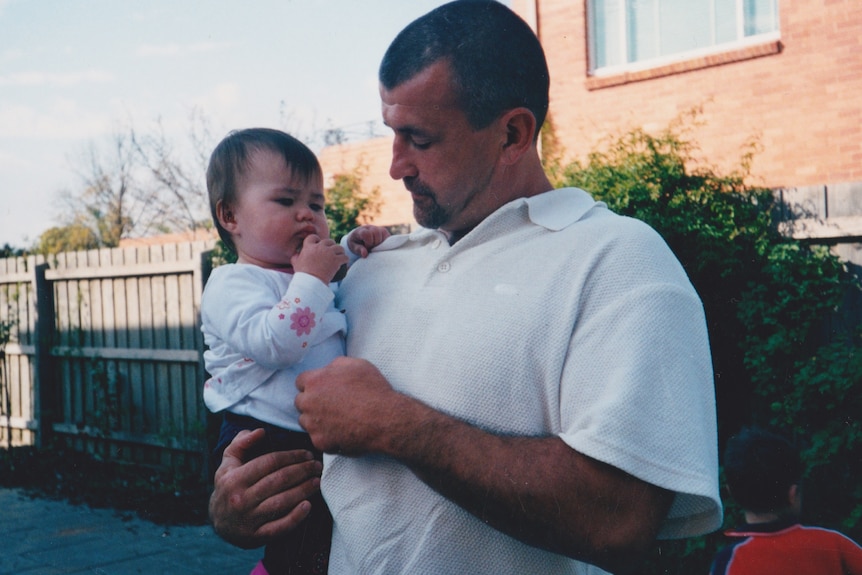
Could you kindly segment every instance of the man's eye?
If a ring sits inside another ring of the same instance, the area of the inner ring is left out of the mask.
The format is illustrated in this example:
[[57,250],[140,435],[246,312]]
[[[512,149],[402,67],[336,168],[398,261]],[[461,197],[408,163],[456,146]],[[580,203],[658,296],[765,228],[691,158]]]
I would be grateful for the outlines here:
[[422,139],[415,139],[415,138],[411,140],[411,144],[416,148],[422,150],[427,149],[431,146],[431,141]]
[[285,206],[289,206],[288,207],[293,205],[294,201],[292,198],[279,198],[275,200],[278,204]]
[[322,211],[324,210],[324,206],[317,204],[310,204],[310,206],[309,206],[311,210],[317,212]]

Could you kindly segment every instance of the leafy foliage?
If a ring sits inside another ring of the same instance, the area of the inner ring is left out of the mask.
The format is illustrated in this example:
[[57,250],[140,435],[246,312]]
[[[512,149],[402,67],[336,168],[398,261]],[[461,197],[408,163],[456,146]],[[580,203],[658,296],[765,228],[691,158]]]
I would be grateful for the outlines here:
[[0,259],[5,258],[19,257],[27,254],[27,250],[20,248],[13,247],[9,243],[5,243],[0,249]]
[[[714,365],[721,445],[744,424],[757,423],[782,429],[799,439],[809,438],[803,456],[814,471],[806,495],[807,508],[817,508],[810,515],[859,539],[862,532],[862,427],[859,420],[862,409],[862,359],[859,352],[859,337],[848,334],[832,318],[854,283],[841,262],[825,248],[808,246],[780,233],[775,216],[776,198],[770,190],[747,186],[744,182],[751,156],[742,156],[738,172],[722,176],[694,159],[695,146],[681,135],[681,128],[672,126],[657,136],[636,129],[609,142],[605,149],[592,153],[585,164],[576,162],[566,167],[560,181],[565,184],[584,188],[619,213],[641,219],[655,228],[665,239],[683,265],[703,301],[707,318]],[[654,558],[654,568],[663,573],[705,572],[720,538],[713,535],[684,543],[662,545],[663,554]]]
[[359,164],[349,173],[337,174],[333,177],[331,185],[326,189],[326,214],[331,236],[337,243],[345,235],[359,224],[364,223],[369,217],[379,213],[379,189],[375,187],[369,191],[364,191],[362,183],[368,169],[365,165]]
[[35,253],[47,255],[73,251],[96,249],[100,247],[100,241],[95,232],[87,225],[80,223],[74,223],[64,226],[58,226],[50,228],[41,234],[34,249]]

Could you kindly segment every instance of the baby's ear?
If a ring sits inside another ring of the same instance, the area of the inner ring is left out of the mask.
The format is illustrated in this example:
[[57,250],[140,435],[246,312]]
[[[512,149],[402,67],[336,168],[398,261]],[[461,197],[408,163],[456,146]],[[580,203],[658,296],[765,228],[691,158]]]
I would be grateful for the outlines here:
[[219,200],[216,205],[216,214],[219,222],[223,228],[230,232],[232,232],[236,224],[235,217],[231,206],[226,203],[222,200]]

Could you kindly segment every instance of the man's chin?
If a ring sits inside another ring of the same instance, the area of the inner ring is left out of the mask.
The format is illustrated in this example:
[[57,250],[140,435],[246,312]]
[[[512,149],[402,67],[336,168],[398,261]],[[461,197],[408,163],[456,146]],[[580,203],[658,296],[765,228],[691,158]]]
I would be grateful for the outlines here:
[[438,210],[433,210],[433,211],[417,209],[417,206],[414,202],[414,208],[413,212],[414,218],[420,226],[430,229],[437,229],[444,225],[448,220],[445,214],[444,214]]

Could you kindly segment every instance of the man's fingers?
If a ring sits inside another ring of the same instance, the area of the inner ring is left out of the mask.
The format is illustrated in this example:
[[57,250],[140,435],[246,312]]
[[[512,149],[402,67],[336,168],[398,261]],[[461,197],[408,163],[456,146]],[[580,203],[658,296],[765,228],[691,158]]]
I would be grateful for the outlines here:
[[322,470],[322,464],[314,459],[310,452],[303,450],[276,452],[264,454],[243,466],[244,477],[241,482],[246,488],[243,497],[249,507],[258,507],[269,498],[282,492],[288,487],[315,477],[319,477]]
[[[273,452],[260,457],[264,462],[265,475],[261,476],[252,488],[263,494],[259,501],[284,493],[298,489],[292,485],[302,487],[303,482],[319,478],[322,471],[322,463],[313,459],[312,453],[305,451],[289,451],[287,452]],[[315,488],[310,488],[307,493],[296,499],[303,499],[309,494],[314,492]]]
[[[308,477],[299,481],[295,479],[275,479],[269,489],[261,492],[267,494],[259,501],[256,512],[267,521],[273,521],[283,516],[297,505],[313,496],[319,491],[320,481],[318,476],[320,468],[319,463],[317,467],[309,466],[307,470]],[[290,481],[292,485],[288,488],[283,481]]]
[[251,458],[248,453],[253,447],[263,440],[265,433],[263,429],[256,429],[252,431],[242,430],[238,434],[225,449],[222,457],[222,461],[215,474],[216,479],[237,468]]
[[259,429],[252,432],[244,431],[238,435],[225,451],[225,457],[216,474],[214,490],[209,503],[209,510],[214,530],[224,539],[242,548],[255,548],[266,543],[267,539],[284,533],[283,529],[295,527],[308,513],[310,505],[307,500],[319,491],[319,477],[322,471],[322,464],[314,459],[310,451],[298,450],[268,453],[244,463],[249,451],[264,437],[264,431]]
[[296,529],[312,510],[312,506],[310,502],[306,500],[295,506],[289,513],[280,515],[277,519],[261,526],[257,531],[256,535],[269,539],[273,538]]

